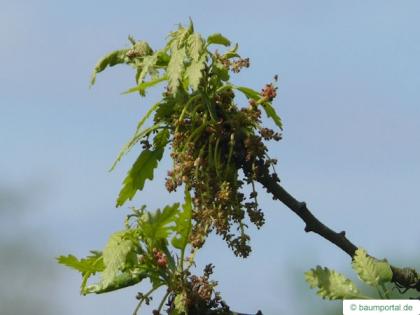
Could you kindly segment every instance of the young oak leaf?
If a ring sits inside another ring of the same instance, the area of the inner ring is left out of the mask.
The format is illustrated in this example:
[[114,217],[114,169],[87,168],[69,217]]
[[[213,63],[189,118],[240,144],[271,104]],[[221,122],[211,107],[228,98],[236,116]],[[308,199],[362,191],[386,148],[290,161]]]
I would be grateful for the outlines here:
[[200,83],[200,81],[203,75],[202,71],[204,70],[205,66],[206,59],[206,55],[204,54],[197,60],[193,60],[189,66],[187,68],[185,72],[185,76],[188,81],[188,83],[191,87],[193,91],[197,90]]
[[147,270],[141,273],[133,274],[127,272],[119,274],[114,277],[112,282],[105,285],[103,282],[86,286],[82,292],[84,295],[92,293],[99,294],[105,293],[113,291],[137,284],[148,276]]
[[118,275],[122,272],[127,260],[128,255],[135,250],[136,244],[130,239],[125,238],[126,234],[126,231],[121,231],[115,233],[111,235],[105,248],[103,252],[103,260],[105,267],[101,275],[103,288],[106,288],[112,284]]
[[131,49],[120,49],[122,50],[117,50],[110,53],[106,55],[101,59],[99,61],[96,65],[91,76],[91,80],[90,84],[91,86],[95,84],[96,80],[96,75],[104,70],[108,67],[111,67],[116,65],[119,64],[125,63],[126,60],[126,56],[127,52]]
[[[283,129],[283,125],[280,117],[277,113],[272,105],[268,102],[261,102],[261,106],[262,106],[267,116],[267,117],[271,118],[274,122],[281,130]],[[243,93],[248,99],[252,99],[256,101],[261,101],[261,94],[256,91],[250,88],[246,87],[239,86],[237,87],[233,87],[235,88],[239,91]]]
[[184,60],[186,57],[186,51],[185,47],[178,48],[175,41],[171,46],[171,51],[172,53],[171,58],[167,67],[167,73],[169,84],[169,90],[175,94],[177,90],[183,75],[185,68]]
[[173,228],[176,234],[172,240],[172,245],[176,248],[182,250],[187,246],[192,227],[192,202],[190,193],[186,190],[185,197],[185,202],[182,211],[178,213],[176,218],[175,225]]
[[356,250],[356,252],[352,264],[353,269],[355,270],[361,280],[367,284],[374,287],[378,287],[378,286],[391,281],[393,274],[390,265],[385,261],[380,261],[368,256],[366,251],[360,248]]
[[265,113],[266,113],[267,117],[271,118],[277,126],[279,128],[282,130],[283,130],[283,125],[282,121],[280,117],[270,103],[266,102],[265,102],[261,104],[264,109]]
[[207,41],[208,45],[213,44],[217,44],[225,46],[230,46],[231,42],[225,37],[222,34],[218,33],[214,33],[207,38]]
[[58,257],[57,259],[59,263],[76,270],[82,273],[82,277],[81,290],[81,294],[86,294],[85,291],[87,283],[90,277],[98,272],[102,272],[105,268],[102,253],[97,251],[91,251],[91,255],[90,255],[85,258],[79,259],[72,255]]
[[187,40],[188,46],[188,54],[194,61],[198,61],[204,50],[204,42],[199,33],[194,33],[188,37],[188,42]]
[[154,171],[162,157],[163,156],[164,148],[159,148],[155,150],[151,150],[147,149],[142,152],[132,167],[129,171],[126,177],[123,182],[123,187],[120,192],[116,204],[117,207],[121,206],[128,200],[132,200],[138,190],[142,190],[147,179],[152,180]]
[[156,134],[153,140],[153,147],[156,149],[163,149],[168,143],[170,135],[170,133],[168,129],[162,129]]
[[83,275],[87,273],[94,274],[94,273],[103,271],[105,267],[104,266],[102,254],[101,252],[91,251],[92,255],[90,255],[85,258],[80,259],[80,260],[76,257],[72,255],[65,256],[61,256],[57,257],[57,261],[61,264],[74,269],[78,271]]
[[347,299],[364,299],[365,297],[361,295],[358,289],[352,281],[341,274],[327,268],[323,268],[319,266],[316,268],[309,271],[305,273],[305,281],[309,284],[311,288],[318,288],[317,294],[321,296],[324,299],[336,300]]
[[[170,39],[166,47],[170,46],[173,48],[180,48],[184,46],[188,40],[190,35],[193,33],[193,27],[186,28],[180,25],[178,29],[175,31],[170,33]],[[172,47],[174,45],[176,47]]]
[[154,243],[159,241],[168,237],[172,231],[172,227],[175,221],[175,218],[179,210],[179,203],[172,204],[174,205],[164,207],[163,210],[158,209],[156,212],[153,213],[147,212],[145,218],[140,227],[142,233],[150,242]]
[[126,143],[120,151],[116,159],[110,169],[110,171],[114,170],[116,166],[123,156],[127,154],[140,139],[161,127],[158,123],[146,129],[142,129],[143,125],[154,112],[161,106],[161,102],[158,102],[151,107],[142,118],[139,122],[137,126],[136,130],[134,134],[128,143]]
[[153,80],[145,82],[142,82],[135,87],[131,88],[128,90],[122,93],[123,94],[128,94],[136,92],[138,92],[141,94],[140,95],[144,96],[146,95],[146,91],[147,89],[156,85],[168,79],[167,76],[163,76]]
[[154,54],[149,56],[145,56],[143,59],[142,65],[142,69],[138,77],[137,78],[137,83],[140,84],[141,84],[148,73],[152,71],[155,66],[158,59],[158,53],[156,53]]
[[230,59],[236,57],[240,57],[240,56],[237,52],[239,47],[240,46],[236,43],[234,47],[233,47],[221,56],[224,58]]

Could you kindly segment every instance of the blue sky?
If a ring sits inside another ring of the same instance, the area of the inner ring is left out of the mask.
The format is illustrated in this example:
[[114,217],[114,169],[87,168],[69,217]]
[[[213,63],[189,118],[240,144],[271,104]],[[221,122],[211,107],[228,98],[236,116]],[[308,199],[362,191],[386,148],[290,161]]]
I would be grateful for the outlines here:
[[[114,209],[114,202],[124,175],[138,151],[128,156],[112,174],[107,171],[119,149],[131,135],[137,122],[153,99],[139,99],[136,95],[121,96],[120,93],[133,85],[133,75],[127,68],[115,68],[98,77],[97,84],[92,90],[88,88],[89,75],[98,58],[107,52],[128,45],[127,35],[149,41],[154,48],[161,48],[168,32],[191,17],[197,30],[206,35],[219,31],[240,45],[241,55],[250,57],[252,67],[236,77],[235,81],[258,89],[279,74],[279,88],[275,106],[285,123],[284,140],[270,147],[273,156],[279,159],[278,171],[284,186],[298,198],[305,201],[321,219],[337,230],[345,229],[352,240],[373,254],[396,263],[407,262],[420,269],[418,250],[420,239],[418,228],[420,217],[416,197],[419,190],[420,164],[420,60],[420,42],[418,38],[420,6],[419,1],[229,1],[71,1],[1,0],[0,21],[0,98],[0,171],[1,185],[20,192],[28,201],[23,214],[2,229],[0,236],[14,238],[21,230],[36,239],[49,267],[58,274],[54,284],[39,284],[39,288],[56,299],[61,314],[132,314],[135,288],[106,296],[82,297],[78,295],[79,275],[55,265],[53,258],[62,253],[86,254],[89,249],[102,248],[109,234],[120,228],[126,209]],[[321,238],[303,233],[303,224],[286,208],[261,192],[261,202],[268,221],[263,230],[253,232],[254,254],[245,261],[235,258],[219,239],[212,239],[199,258],[202,264],[210,260],[216,264],[216,276],[225,299],[236,309],[249,312],[261,309],[267,314],[302,314],[315,307],[334,307],[328,303],[320,302],[309,289],[297,294],[297,288],[304,286],[302,272],[320,263],[350,274],[348,257]],[[147,203],[154,209],[177,198],[167,195],[162,187],[163,169],[156,181],[137,197],[134,204]]]

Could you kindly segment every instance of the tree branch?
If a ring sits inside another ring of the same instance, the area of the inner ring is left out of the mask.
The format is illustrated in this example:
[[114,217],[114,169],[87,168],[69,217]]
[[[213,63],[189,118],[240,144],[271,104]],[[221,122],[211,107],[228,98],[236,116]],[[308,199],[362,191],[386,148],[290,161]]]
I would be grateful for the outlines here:
[[[339,232],[335,232],[316,218],[307,207],[305,202],[300,202],[291,195],[280,185],[276,174],[272,175],[266,173],[257,175],[257,180],[264,186],[267,191],[272,194],[274,199],[278,199],[303,220],[306,224],[305,229],[306,232],[314,232],[334,244],[353,258],[358,247],[348,240],[345,234],[345,231]],[[414,289],[420,292],[420,273],[417,273],[415,269],[409,268],[400,268],[392,266],[391,267],[393,274],[393,282],[399,287],[407,289]]]

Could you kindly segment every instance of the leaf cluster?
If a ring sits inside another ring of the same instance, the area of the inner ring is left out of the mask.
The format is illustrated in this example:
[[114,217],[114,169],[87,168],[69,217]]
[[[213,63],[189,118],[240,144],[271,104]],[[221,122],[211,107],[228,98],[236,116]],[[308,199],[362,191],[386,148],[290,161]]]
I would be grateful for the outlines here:
[[[180,271],[182,274],[184,256],[188,243],[188,238],[191,232],[191,197],[187,194],[183,206],[177,203],[152,212],[146,211],[145,207],[138,209],[132,209],[132,213],[126,219],[125,229],[112,234],[103,250],[94,252],[88,257],[79,259],[72,255],[58,257],[58,262],[79,271],[83,278],[81,289],[81,294],[97,293],[97,294],[111,291],[136,284],[146,278],[150,280],[154,289],[164,285],[176,287]],[[97,273],[100,275],[100,282],[93,284],[88,284],[88,279]]]

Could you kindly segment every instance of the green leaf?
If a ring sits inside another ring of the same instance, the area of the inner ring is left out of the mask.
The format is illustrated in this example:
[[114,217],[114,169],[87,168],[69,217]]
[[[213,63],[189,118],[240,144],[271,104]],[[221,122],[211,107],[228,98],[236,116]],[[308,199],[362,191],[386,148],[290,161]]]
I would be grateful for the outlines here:
[[78,258],[72,255],[65,256],[61,256],[57,257],[57,261],[61,264],[74,269],[78,271],[84,275],[88,273],[91,274],[95,274],[96,272],[100,272],[104,270],[104,265],[102,255],[102,253],[98,252],[92,252],[92,255],[86,257],[79,260]]
[[127,231],[120,231],[112,234],[103,252],[103,260],[105,268],[101,275],[103,288],[105,288],[112,284],[116,278],[123,270],[126,264],[127,257],[131,252],[135,250],[135,243],[130,239],[126,238]]
[[188,39],[188,54],[194,61],[198,61],[204,50],[204,42],[200,35],[197,33],[193,33]]
[[266,102],[265,102],[260,105],[264,108],[267,117],[271,118],[278,127],[282,130],[283,128],[282,120],[281,119],[276,112],[274,108],[270,103]]
[[146,89],[154,86],[168,79],[166,78],[168,77],[164,76],[150,81],[140,83],[138,86],[131,88],[128,90],[122,93],[123,94],[128,94],[136,92],[138,92],[143,96],[145,96],[145,93]]
[[127,272],[116,275],[110,283],[106,284],[103,282],[96,284],[86,286],[82,293],[86,295],[86,294],[93,293],[100,294],[109,292],[124,288],[130,286],[134,285],[138,283],[147,277],[148,277],[148,273],[145,271],[140,274],[132,274]]
[[145,41],[137,41],[133,46],[131,50],[135,53],[136,56],[143,57],[149,55],[150,55],[154,52],[153,51],[149,44]]
[[157,56],[158,58],[156,64],[157,67],[167,67],[167,64],[168,66],[170,60],[170,56],[168,55],[166,51],[162,50],[157,52]]
[[203,71],[205,67],[206,55],[203,54],[197,61],[193,60],[186,70],[185,75],[192,89],[192,91],[196,91],[198,88],[201,79],[203,75],[202,71]]
[[145,56],[143,59],[142,66],[141,64],[142,69],[140,73],[137,78],[137,83],[140,84],[141,84],[148,73],[152,72],[152,71],[154,68],[158,59],[158,53],[156,53],[150,56]]
[[168,129],[163,129],[157,133],[153,140],[153,145],[155,149],[163,149],[168,144],[169,140],[170,133]]
[[[281,119],[276,112],[274,108],[269,102],[262,102],[261,105],[266,113],[267,117],[271,118],[278,127],[279,127],[282,131],[283,127]],[[240,87],[233,87],[235,88],[239,91],[243,93],[248,99],[252,99],[256,101],[261,101],[261,94],[256,91],[250,88],[246,87],[238,86]]]
[[128,173],[126,178],[124,179],[123,186],[119,194],[116,205],[117,207],[121,206],[128,200],[132,200],[137,191],[143,189],[146,179],[152,180],[153,178],[154,169],[158,166],[158,161],[162,158],[164,149],[160,148],[155,150],[149,150],[147,149],[142,152]]
[[174,105],[175,103],[171,101],[167,101],[160,103],[160,104],[158,108],[157,107],[156,113],[154,117],[154,121],[155,123],[159,123],[161,121],[167,121],[171,116],[174,111]]
[[172,227],[175,223],[175,219],[177,214],[179,210],[179,203],[176,203],[170,206],[166,206],[162,211],[159,209],[154,213],[148,212],[140,228],[144,236],[149,239],[150,242],[155,243],[159,242],[160,240],[165,239],[169,236],[172,231]]
[[175,45],[174,49],[175,48],[179,48],[183,47],[191,34],[193,30],[193,28],[184,28],[184,27],[180,25],[178,29],[170,34],[171,39],[168,43],[168,46],[171,46]]
[[110,169],[110,171],[114,170],[115,167],[122,158],[125,154],[126,155],[139,140],[146,135],[151,133],[152,131],[156,130],[162,126],[158,124],[153,125],[153,126],[143,130],[141,128],[147,120],[151,115],[154,112],[158,109],[161,103],[160,102],[155,104],[146,112],[146,113],[139,122],[137,126],[135,134],[133,136],[128,143],[126,143],[120,151],[116,159]]
[[216,33],[211,35],[207,38],[207,42],[210,46],[210,44],[217,44],[226,46],[230,46],[230,44],[231,44],[229,40],[221,34],[220,33]]
[[57,259],[59,263],[67,266],[81,272],[82,276],[83,276],[81,286],[81,293],[85,295],[84,290],[86,289],[86,285],[89,278],[93,275],[98,272],[102,272],[105,268],[103,260],[102,253],[95,251],[91,251],[92,255],[87,256],[87,257],[80,260],[73,255],[63,256],[58,257]]
[[240,56],[237,52],[237,51],[239,47],[238,43],[237,45],[236,43],[234,47],[233,47],[228,51],[224,54],[223,53],[222,58],[226,58],[228,59],[236,57],[240,57]]
[[130,141],[122,148],[116,160],[110,170],[111,171],[115,168],[116,164],[120,161],[123,155],[127,154],[138,141],[144,137],[149,135],[154,131],[162,127],[160,126],[162,125],[157,124],[143,130],[138,130],[134,135]]
[[305,273],[305,280],[307,281],[311,288],[318,288],[317,294],[324,298],[332,300],[345,299],[364,299],[365,297],[361,295],[359,291],[355,285],[352,281],[341,274],[327,268],[321,268],[319,265],[316,269],[312,269]]
[[171,46],[172,53],[171,58],[168,65],[167,69],[167,73],[169,82],[169,90],[175,94],[177,90],[183,75],[184,69],[185,69],[184,60],[186,56],[186,52],[185,47],[179,48],[178,49],[175,44]]
[[244,94],[248,99],[252,99],[258,101],[261,97],[260,93],[252,89],[247,87],[237,86],[238,87],[233,87],[235,88]]
[[212,67],[212,72],[221,80],[226,82],[227,81],[231,78],[230,77],[228,69],[223,66],[220,62],[215,62]]
[[390,265],[385,261],[380,261],[368,256],[364,249],[359,248],[356,251],[352,264],[353,268],[356,272],[361,280],[370,286],[377,287],[387,282],[391,282],[393,274]]
[[124,49],[120,50],[117,50],[110,53],[106,55],[101,59],[99,61],[96,65],[94,69],[91,77],[91,81],[90,86],[94,85],[96,80],[96,75],[104,70],[108,67],[111,67],[116,65],[119,64],[125,63],[126,57],[126,53],[127,53],[129,49]]
[[187,246],[192,227],[192,204],[191,197],[190,193],[186,190],[185,195],[185,202],[183,206],[183,210],[177,216],[173,230],[174,230],[176,234],[172,241],[172,245],[176,248],[182,250]]

